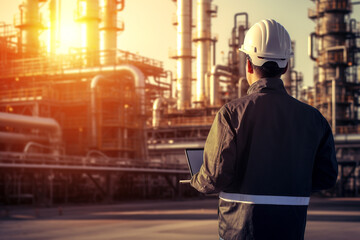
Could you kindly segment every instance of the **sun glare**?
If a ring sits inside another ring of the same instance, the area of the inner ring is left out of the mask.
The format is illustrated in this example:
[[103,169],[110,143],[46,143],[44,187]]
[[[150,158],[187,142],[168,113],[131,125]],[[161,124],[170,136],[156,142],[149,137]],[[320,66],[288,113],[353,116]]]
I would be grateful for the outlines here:
[[[54,48],[55,53],[60,54],[65,54],[69,53],[72,49],[81,47],[81,28],[80,24],[75,21],[75,16],[74,14],[76,10],[76,1],[70,0],[62,0],[57,8],[57,18],[56,23],[50,24],[51,19],[47,24],[48,30],[47,38],[45,41],[47,44],[47,48],[48,52],[51,52],[51,41],[55,41],[54,44]],[[52,28],[56,28],[54,33],[51,32]]]
[[76,1],[70,0],[61,1],[60,18],[60,35],[58,43],[57,52],[60,53],[67,53],[73,48],[77,48],[81,47],[81,33],[79,23],[75,22],[75,18],[74,14],[76,9]]

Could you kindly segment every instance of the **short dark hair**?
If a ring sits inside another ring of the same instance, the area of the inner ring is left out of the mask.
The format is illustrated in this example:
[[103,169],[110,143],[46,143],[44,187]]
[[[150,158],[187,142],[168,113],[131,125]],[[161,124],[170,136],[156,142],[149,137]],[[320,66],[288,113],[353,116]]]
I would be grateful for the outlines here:
[[250,56],[247,56],[249,60],[253,67],[254,71],[256,71],[258,75],[262,78],[270,78],[279,77],[283,74],[285,73],[286,67],[284,68],[279,68],[278,64],[276,62],[272,61],[265,62],[262,66],[257,66],[252,63]]

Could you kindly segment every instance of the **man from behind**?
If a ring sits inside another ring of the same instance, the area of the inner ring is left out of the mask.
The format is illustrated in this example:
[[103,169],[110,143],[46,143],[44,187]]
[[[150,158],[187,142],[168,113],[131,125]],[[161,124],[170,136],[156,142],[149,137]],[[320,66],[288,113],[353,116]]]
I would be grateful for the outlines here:
[[205,144],[204,153],[204,162],[199,172],[192,177],[191,185],[202,193],[219,193],[219,231],[220,239],[230,240],[235,239],[304,239],[308,203],[312,192],[334,187],[337,177],[337,165],[332,132],[328,123],[318,110],[295,99],[287,94],[280,76],[287,71],[291,50],[291,39],[285,28],[274,20],[263,20],[251,27],[245,36],[243,48],[239,49],[247,55],[246,69],[249,86],[248,95],[225,104],[217,113]]

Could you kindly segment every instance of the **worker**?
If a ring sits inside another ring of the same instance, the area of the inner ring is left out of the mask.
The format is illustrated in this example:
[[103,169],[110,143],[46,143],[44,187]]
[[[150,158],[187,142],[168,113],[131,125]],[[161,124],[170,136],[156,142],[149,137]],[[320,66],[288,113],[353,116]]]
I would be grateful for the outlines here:
[[239,50],[246,54],[246,76],[250,86],[247,95],[225,104],[217,113],[207,138],[204,149],[204,161],[199,172],[192,177],[191,184],[194,188],[203,193],[219,193],[219,201],[218,214],[220,239],[230,240],[237,239],[295,240],[304,238],[308,203],[312,192],[330,188],[335,185],[338,169],[332,132],[327,120],[314,108],[291,97],[286,91],[280,76],[287,71],[292,50],[290,37],[286,29],[274,20],[263,20],[251,27],[245,37],[243,47]]

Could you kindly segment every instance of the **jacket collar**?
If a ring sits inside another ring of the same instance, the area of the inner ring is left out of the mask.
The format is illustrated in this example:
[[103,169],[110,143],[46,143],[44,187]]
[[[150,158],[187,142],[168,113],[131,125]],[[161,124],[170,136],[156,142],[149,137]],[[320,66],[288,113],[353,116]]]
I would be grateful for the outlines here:
[[283,81],[279,78],[262,78],[264,79],[260,79],[251,85],[248,90],[247,93],[249,95],[253,93],[266,92],[272,92],[287,93],[284,87]]

